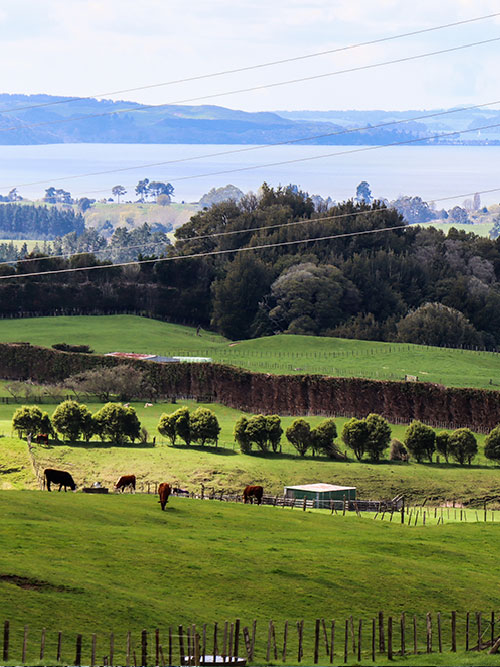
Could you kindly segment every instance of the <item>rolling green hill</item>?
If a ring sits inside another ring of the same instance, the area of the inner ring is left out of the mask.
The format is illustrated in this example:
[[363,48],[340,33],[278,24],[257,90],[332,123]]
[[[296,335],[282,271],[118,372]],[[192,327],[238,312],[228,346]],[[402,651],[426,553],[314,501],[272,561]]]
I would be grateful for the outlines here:
[[448,386],[500,389],[500,354],[427,347],[418,345],[389,343],[309,336],[281,335],[239,342],[231,342],[216,334],[203,331],[197,337],[195,329],[179,325],[169,324],[132,315],[49,317],[17,320],[0,320],[0,342],[25,341],[48,347],[59,342],[90,345],[98,354],[115,351],[149,353],[163,355],[198,356],[209,357],[218,362],[231,364],[256,371],[281,374],[316,373],[344,377],[364,377],[378,379],[403,380],[406,374],[418,377],[419,381],[434,382]]
[[[311,664],[315,618],[337,619],[336,659],[341,655],[344,619],[351,616],[365,620],[363,663],[369,662],[370,620],[381,610],[398,618],[401,612],[418,615],[419,649],[424,652],[424,616],[427,611],[442,612],[444,648],[449,647],[449,609],[457,610],[460,653],[454,656],[433,654],[432,658],[410,657],[404,664],[474,664],[463,653],[465,610],[491,611],[497,604],[499,528],[492,524],[454,524],[411,528],[395,523],[272,508],[173,498],[162,513],[154,496],[136,495],[87,496],[82,493],[0,492],[0,513],[2,517],[0,588],[4,617],[11,622],[12,665],[19,660],[23,625],[29,625],[27,662],[34,665],[38,660],[40,631],[47,627],[46,664],[53,664],[57,630],[63,633],[63,662],[73,660],[76,632],[84,634],[83,664],[90,664],[90,633],[97,633],[98,657],[108,653],[109,631],[115,632],[115,664],[124,664],[126,632],[132,632],[132,649],[140,655],[140,630],[159,628],[162,645],[166,647],[168,627],[172,627],[177,652],[177,625],[224,623],[240,617],[243,627],[257,620],[255,664],[264,664],[268,619],[275,620],[279,647],[285,619],[290,621],[288,664],[295,664],[297,646],[295,621],[305,619],[305,664]],[[480,664],[498,664],[498,658],[481,655]],[[328,664],[322,641],[319,664]],[[209,647],[214,626],[209,626]]]

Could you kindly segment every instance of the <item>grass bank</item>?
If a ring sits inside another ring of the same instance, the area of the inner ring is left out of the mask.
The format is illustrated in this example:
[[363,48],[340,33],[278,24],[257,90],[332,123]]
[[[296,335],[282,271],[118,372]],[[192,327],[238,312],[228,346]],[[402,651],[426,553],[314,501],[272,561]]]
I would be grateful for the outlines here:
[[[459,614],[458,639],[462,649],[465,615],[468,610],[488,612],[496,606],[500,575],[496,566],[500,529],[494,524],[455,524],[414,528],[353,517],[346,518],[272,508],[173,498],[162,513],[154,496],[94,496],[23,491],[0,493],[0,511],[2,518],[0,588],[4,618],[11,620],[13,645],[20,651],[23,625],[29,625],[28,665],[37,662],[41,628],[48,628],[47,657],[53,654],[56,630],[64,632],[63,660],[73,660],[75,633],[85,634],[83,664],[89,664],[89,633],[98,633],[99,655],[107,654],[109,631],[116,633],[116,664],[123,664],[126,632],[130,630],[139,655],[139,631],[159,627],[164,642],[168,626],[210,623],[240,618],[243,626],[257,619],[256,664],[264,664],[268,619],[275,620],[280,642],[285,619],[291,622],[288,664],[296,663],[296,620],[305,619],[305,664],[311,664],[315,618],[337,619],[337,656],[341,655],[343,621],[351,615],[364,620],[365,632],[379,609],[398,618],[402,612],[419,617],[420,650],[424,650],[423,619],[427,611],[447,613],[454,608]],[[453,661],[435,653],[432,657],[417,657],[404,660],[405,664],[473,664],[469,657],[459,653]],[[369,639],[365,633],[363,655],[368,664]],[[449,641],[449,620],[443,626],[445,646]],[[328,662],[321,647],[321,664]]]
[[500,354],[412,345],[308,336],[280,335],[238,342],[232,342],[214,333],[203,331],[198,336],[195,329],[130,315],[78,316],[50,317],[16,320],[0,320],[0,342],[26,341],[49,348],[53,343],[88,344],[98,353],[117,351],[170,355],[210,357],[217,362],[230,364],[255,371],[278,374],[316,373],[342,377],[361,377],[390,380],[403,380],[407,374],[417,377],[419,381],[433,382],[449,386],[500,389]]

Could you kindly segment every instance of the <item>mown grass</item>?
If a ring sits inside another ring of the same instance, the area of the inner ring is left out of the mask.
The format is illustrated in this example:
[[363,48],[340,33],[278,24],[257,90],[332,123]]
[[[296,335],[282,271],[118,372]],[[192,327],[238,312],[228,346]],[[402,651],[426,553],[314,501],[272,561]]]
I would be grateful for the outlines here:
[[218,362],[231,364],[256,371],[280,374],[319,373],[333,376],[401,380],[407,375],[417,376],[420,381],[435,382],[449,386],[500,389],[500,355],[488,352],[458,350],[411,345],[308,336],[280,335],[233,343],[216,334],[202,330],[198,336],[193,328],[165,323],[131,315],[79,316],[50,317],[16,320],[0,320],[0,342],[26,341],[48,347],[55,343],[88,344],[99,354],[116,351],[185,356],[207,356]]
[[[305,619],[305,664],[311,664],[315,618],[337,619],[337,657],[341,654],[343,622],[347,616],[365,619],[364,658],[369,648],[368,624],[380,609],[398,619],[401,612],[418,615],[420,651],[424,649],[424,613],[442,611],[445,647],[449,644],[449,612],[453,609],[459,613],[458,640],[463,649],[465,611],[481,611],[485,614],[497,606],[500,577],[497,566],[500,530],[496,524],[455,524],[414,528],[366,519],[172,497],[165,512],[161,512],[154,496],[136,495],[89,496],[81,493],[0,492],[2,527],[0,534],[0,574],[21,576],[34,585],[25,589],[8,580],[0,580],[3,616],[12,623],[12,660],[19,659],[23,625],[29,625],[28,665],[38,660],[40,630],[48,628],[47,662],[52,665],[56,631],[64,632],[63,660],[73,660],[75,633],[84,633],[84,664],[89,664],[89,633],[98,633],[98,656],[108,654],[108,631],[116,632],[116,664],[123,664],[126,631],[133,632],[133,647],[139,655],[139,631],[159,627],[164,643],[168,626],[186,625],[241,620],[243,627],[258,619],[256,664],[264,664],[268,619],[275,620],[279,644],[285,619],[291,622],[288,664],[296,662],[295,620]],[[412,658],[406,664],[443,664],[436,656]],[[473,664],[462,653],[444,664]],[[321,647],[321,664],[327,662]]]
[[[478,435],[480,453],[472,466],[441,463],[401,463],[385,460],[377,464],[368,461],[357,462],[347,449],[348,462],[335,462],[326,458],[298,457],[295,449],[282,437],[282,453],[254,453],[250,455],[241,454],[233,438],[234,422],[243,413],[224,406],[185,401],[192,410],[201,405],[215,410],[221,426],[219,447],[186,446],[180,442],[172,448],[156,430],[160,415],[177,409],[181,404],[164,403],[147,408],[134,402],[141,422],[149,431],[148,444],[118,446],[93,440],[89,443],[81,442],[71,444],[51,442],[50,446],[36,445],[34,452],[40,468],[52,467],[70,470],[79,485],[89,485],[97,481],[109,486],[122,474],[135,473],[140,484],[166,481],[198,493],[202,484],[211,489],[240,493],[245,484],[262,484],[267,493],[282,494],[284,485],[323,482],[357,487],[359,498],[390,499],[403,492],[411,501],[434,503],[456,500],[480,505],[486,498],[489,502],[500,496],[500,469],[483,457],[484,436]],[[9,470],[12,450],[20,453],[26,450],[26,444],[12,437],[11,418],[17,406],[0,404],[0,431],[6,436],[0,439],[0,488],[37,488],[33,474],[2,473],[2,466]],[[393,437],[404,438],[405,425],[392,425]],[[285,431],[294,417],[282,417],[282,426]],[[322,421],[322,417],[306,417],[312,426]],[[336,422],[339,434],[345,419],[337,417]],[[88,404],[89,409],[96,412],[103,404]],[[44,405],[50,415],[56,406]],[[338,437],[338,444],[344,452],[344,446]],[[152,445],[153,436],[157,446]]]

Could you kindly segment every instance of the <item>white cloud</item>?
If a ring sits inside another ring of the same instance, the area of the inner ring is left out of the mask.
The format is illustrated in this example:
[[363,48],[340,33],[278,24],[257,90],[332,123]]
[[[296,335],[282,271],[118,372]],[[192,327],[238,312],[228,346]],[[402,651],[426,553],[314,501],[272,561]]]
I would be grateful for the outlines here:
[[[0,13],[0,74],[3,92],[39,92],[86,95],[218,71],[315,52],[499,11],[498,0],[423,0],[411,3],[406,0],[270,0],[168,0],[45,0],[4,0]],[[247,109],[362,107],[414,108],[451,105],[488,99],[498,82],[497,66],[492,66],[499,46],[495,44],[411,63],[236,96],[215,99],[213,103]],[[231,77],[209,79],[192,84],[132,94],[127,97],[150,103],[160,103],[304,76],[386,60],[498,36],[498,18],[328,56],[277,67],[265,68]]]

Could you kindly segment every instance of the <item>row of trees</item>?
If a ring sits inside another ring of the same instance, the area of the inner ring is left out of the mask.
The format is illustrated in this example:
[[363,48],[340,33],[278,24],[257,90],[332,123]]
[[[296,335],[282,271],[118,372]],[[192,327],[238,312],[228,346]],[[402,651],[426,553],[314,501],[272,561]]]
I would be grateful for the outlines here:
[[93,415],[85,405],[72,400],[68,400],[59,404],[51,417],[37,406],[23,406],[17,409],[13,416],[12,427],[18,433],[19,437],[27,437],[30,433],[34,436],[41,433],[55,436],[59,434],[65,440],[74,442],[82,438],[88,442],[93,436],[98,436],[104,440],[116,443],[122,443],[126,441],[135,442],[141,435],[141,425],[134,408],[115,403],[106,403]]
[[14,203],[8,203],[0,206],[0,233],[3,238],[21,239],[50,239],[70,233],[75,232],[77,236],[83,233],[85,226],[83,217],[71,209],[63,210],[53,207],[26,205]]
[[172,446],[176,444],[179,438],[188,446],[194,443],[204,446],[211,444],[217,447],[219,434],[221,429],[217,418],[214,412],[208,408],[200,407],[194,410],[191,414],[188,408],[184,406],[170,414],[162,414],[157,428],[160,433],[169,440]]

